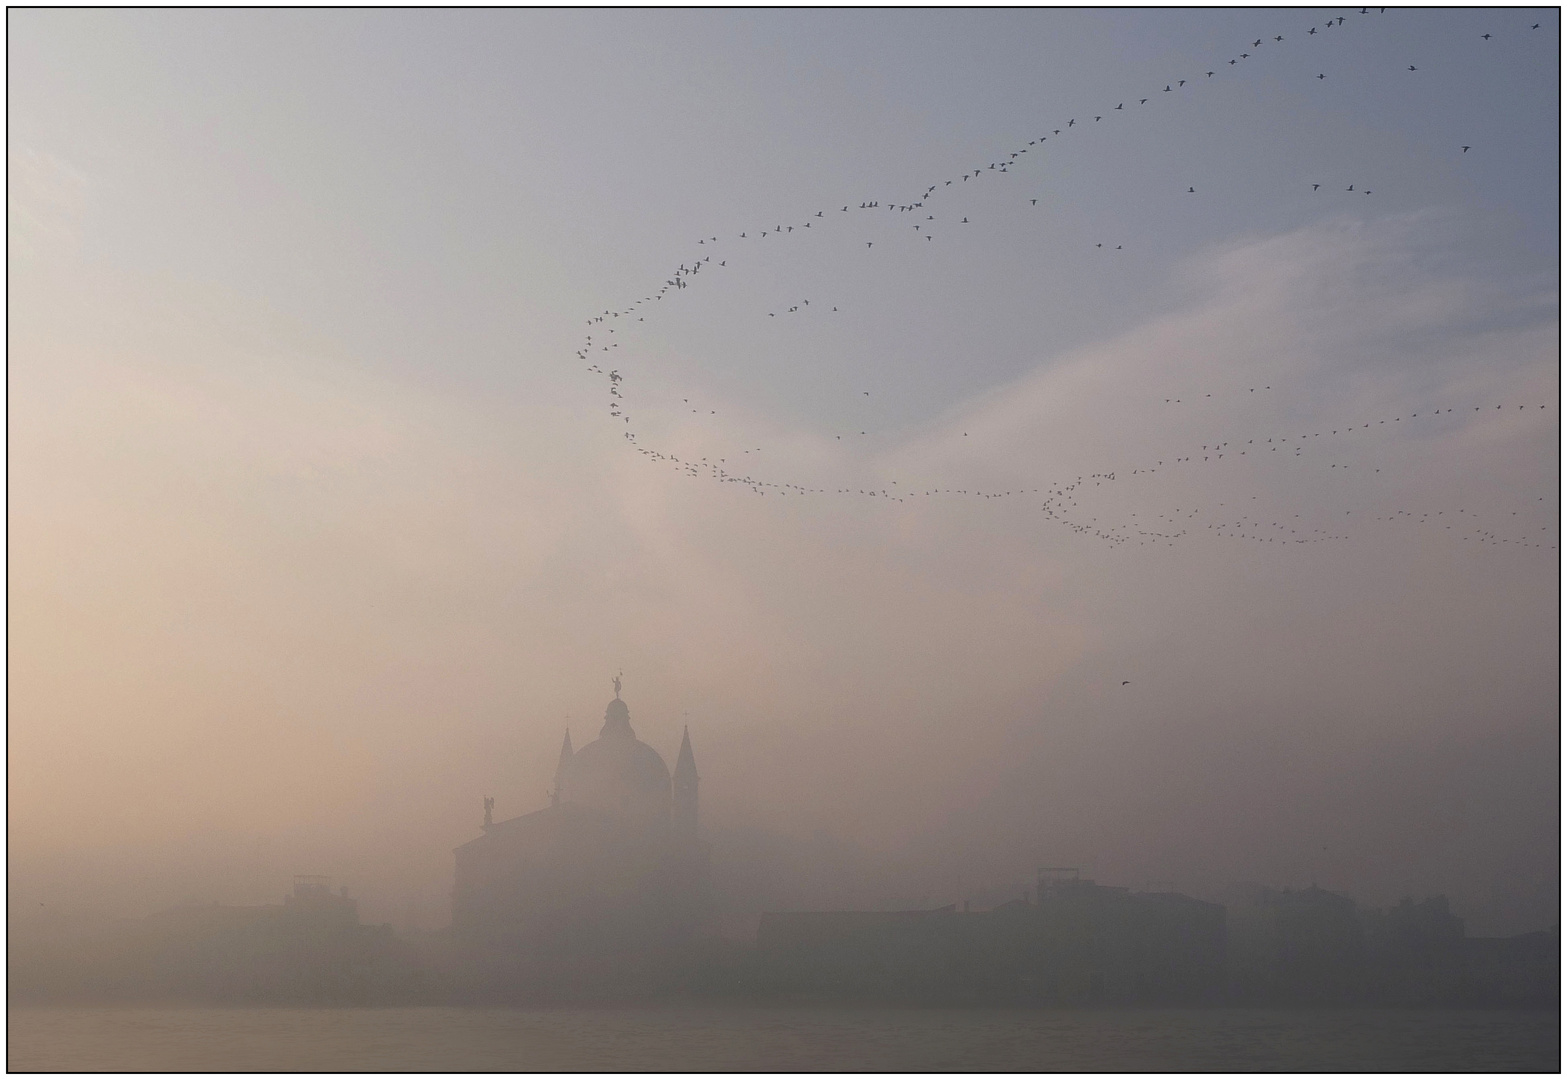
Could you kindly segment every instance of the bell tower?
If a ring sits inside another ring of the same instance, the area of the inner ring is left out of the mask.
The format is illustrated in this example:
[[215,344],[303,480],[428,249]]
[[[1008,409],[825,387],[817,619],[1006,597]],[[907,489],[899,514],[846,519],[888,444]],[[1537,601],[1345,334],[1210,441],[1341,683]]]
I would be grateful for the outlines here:
[[698,778],[688,728],[684,732],[677,763],[672,776],[672,825],[676,837],[695,839],[698,831]]
[[568,770],[573,757],[573,750],[568,727],[565,735],[555,776],[554,788],[551,794],[552,806],[559,807]]

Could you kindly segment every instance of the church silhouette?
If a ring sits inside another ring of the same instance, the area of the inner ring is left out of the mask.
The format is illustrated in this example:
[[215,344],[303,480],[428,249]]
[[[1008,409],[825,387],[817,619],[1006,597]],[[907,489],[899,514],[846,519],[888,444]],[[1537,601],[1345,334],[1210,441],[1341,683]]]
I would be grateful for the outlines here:
[[698,836],[698,778],[688,730],[684,733],[673,775],[658,751],[636,738],[617,678],[598,738],[573,752],[569,729],[562,746],[549,807],[508,820],[492,823],[487,799],[483,835],[457,848],[453,902],[453,930],[459,942],[493,958],[513,962],[583,960],[657,951],[684,941],[706,920],[709,904],[709,848]]

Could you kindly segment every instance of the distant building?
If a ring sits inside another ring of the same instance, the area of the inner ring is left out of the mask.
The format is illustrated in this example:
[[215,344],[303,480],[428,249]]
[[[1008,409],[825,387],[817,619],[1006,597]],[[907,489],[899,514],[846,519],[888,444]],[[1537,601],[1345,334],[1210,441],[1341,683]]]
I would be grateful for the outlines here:
[[1218,999],[1226,982],[1224,908],[1175,893],[1137,893],[1076,878],[1063,881],[1042,878],[1033,903],[1021,898],[984,912],[958,911],[954,906],[928,911],[866,912],[804,912],[763,914],[758,933],[758,980],[779,989],[835,991],[849,994],[947,1000],[1016,1000],[1067,1004],[1189,1002]]
[[1366,934],[1361,916],[1353,899],[1316,887],[1280,890],[1250,885],[1232,887],[1228,912],[1232,980],[1238,991],[1247,999],[1310,1002],[1354,1000],[1365,995]]
[[322,875],[295,875],[292,894],[284,897],[283,915],[297,925],[312,925],[328,927],[358,925],[359,920],[357,901],[349,897],[347,886],[342,886],[336,894],[330,889],[330,879]]
[[691,934],[707,915],[708,847],[698,836],[698,777],[688,732],[684,735],[673,775],[658,752],[636,738],[616,679],[616,698],[609,703],[598,738],[574,752],[568,730],[562,747],[549,807],[508,820],[491,822],[488,801],[482,835],[456,849],[452,926],[459,941],[494,956],[539,960],[621,955],[673,945]]
[[355,1004],[427,1001],[436,987],[408,949],[392,935],[390,926],[361,925],[355,901],[344,890],[332,891],[325,877],[301,875],[281,904],[244,906],[187,904],[147,916],[98,924],[82,938],[59,940],[40,952],[24,946],[9,955],[10,990],[23,997],[111,1001],[144,1000],[288,1004]]

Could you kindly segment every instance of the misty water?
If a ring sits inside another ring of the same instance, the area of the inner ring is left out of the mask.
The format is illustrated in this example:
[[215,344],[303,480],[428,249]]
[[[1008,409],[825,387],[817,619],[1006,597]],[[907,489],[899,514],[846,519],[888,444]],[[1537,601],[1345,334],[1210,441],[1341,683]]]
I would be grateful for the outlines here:
[[1223,1009],[1080,1011],[688,1006],[659,1008],[556,1009],[28,1008],[8,1012],[8,1069],[15,1071],[195,1070],[630,1071],[782,1070],[1089,1071],[1223,1070],[1228,1071],[1558,1071],[1560,1023],[1555,1011],[1407,1010],[1259,1010]]

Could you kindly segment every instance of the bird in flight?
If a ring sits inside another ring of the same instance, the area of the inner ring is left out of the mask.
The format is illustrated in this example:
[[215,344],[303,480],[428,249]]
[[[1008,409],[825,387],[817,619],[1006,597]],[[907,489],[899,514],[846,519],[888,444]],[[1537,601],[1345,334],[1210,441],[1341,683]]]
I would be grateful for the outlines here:
[[1320,188],[1320,184],[1314,182],[1312,185],[1314,192]]
[[1461,148],[1462,152],[1466,152],[1472,147],[1468,146],[1464,146]]
[[1121,683],[1122,686],[1130,685],[1130,680],[1123,680]]

